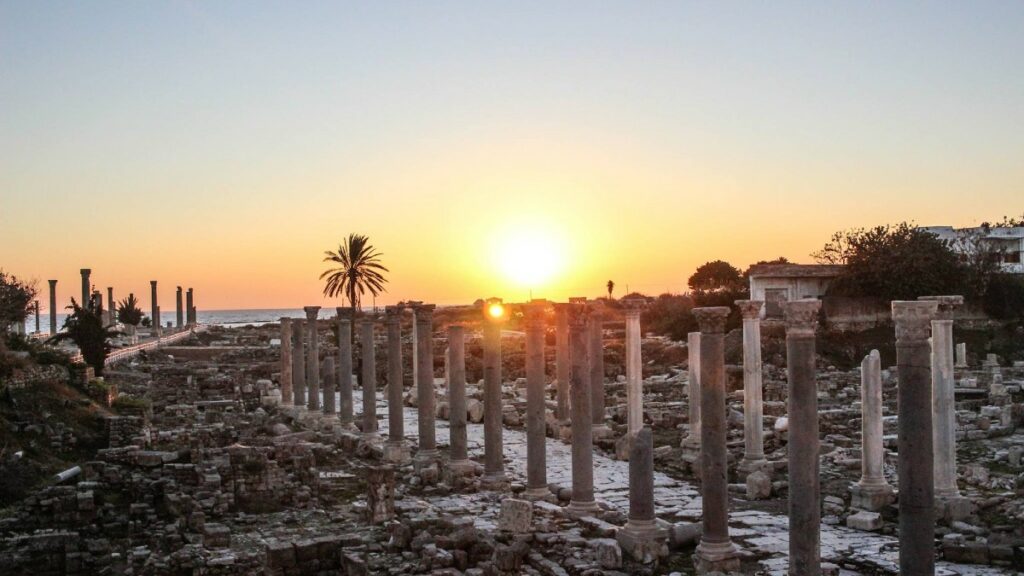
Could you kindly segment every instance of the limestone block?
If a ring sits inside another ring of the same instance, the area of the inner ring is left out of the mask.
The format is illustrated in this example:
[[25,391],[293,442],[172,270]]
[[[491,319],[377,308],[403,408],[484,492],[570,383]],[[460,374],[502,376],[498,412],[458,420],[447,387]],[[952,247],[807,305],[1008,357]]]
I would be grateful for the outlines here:
[[602,538],[594,540],[590,543],[594,550],[598,564],[605,569],[614,570],[622,567],[622,551],[617,541],[609,538]]
[[866,531],[876,531],[881,529],[883,525],[882,519],[880,513],[861,510],[847,518],[847,526],[854,529]]
[[502,500],[498,524],[498,529],[515,533],[525,533],[530,531],[532,526],[532,520],[533,506],[531,502],[524,500],[509,498]]
[[746,486],[747,498],[751,500],[759,500],[766,499],[771,496],[772,486],[771,479],[763,472],[759,470],[748,475],[746,479]]

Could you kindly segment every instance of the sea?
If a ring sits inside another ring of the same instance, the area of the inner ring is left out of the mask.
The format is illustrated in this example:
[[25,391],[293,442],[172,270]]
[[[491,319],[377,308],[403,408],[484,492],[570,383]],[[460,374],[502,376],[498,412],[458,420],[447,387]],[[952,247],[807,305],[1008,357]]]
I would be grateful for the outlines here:
[[[294,309],[255,309],[233,310],[197,310],[197,321],[201,324],[234,327],[250,325],[256,326],[278,322],[280,318],[284,317],[305,319],[305,312],[300,308]],[[49,333],[50,317],[48,313],[41,313],[39,317],[39,331],[43,334]],[[25,324],[26,333],[36,332],[35,314],[31,314]],[[324,319],[331,318],[336,316],[335,308],[321,308],[319,318]],[[166,311],[161,311],[162,320],[165,326],[168,321],[174,322],[176,317],[173,309],[169,316]],[[57,321],[58,331],[62,326],[68,314],[57,314]]]

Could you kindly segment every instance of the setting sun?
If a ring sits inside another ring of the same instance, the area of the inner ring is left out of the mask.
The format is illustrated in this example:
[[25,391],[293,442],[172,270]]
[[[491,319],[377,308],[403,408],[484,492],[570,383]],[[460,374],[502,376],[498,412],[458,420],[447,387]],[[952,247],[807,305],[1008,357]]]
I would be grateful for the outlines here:
[[503,274],[510,280],[520,285],[533,288],[550,282],[562,266],[562,247],[554,236],[543,231],[532,229],[513,232],[501,238],[498,256],[498,264]]

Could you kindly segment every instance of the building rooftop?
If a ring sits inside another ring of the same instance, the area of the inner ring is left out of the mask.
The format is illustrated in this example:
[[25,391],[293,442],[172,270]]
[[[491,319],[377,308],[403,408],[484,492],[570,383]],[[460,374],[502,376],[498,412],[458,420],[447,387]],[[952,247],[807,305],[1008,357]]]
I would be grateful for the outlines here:
[[840,275],[844,267],[843,265],[820,264],[761,264],[750,266],[749,273],[750,278],[763,278],[767,277],[778,278],[833,278]]

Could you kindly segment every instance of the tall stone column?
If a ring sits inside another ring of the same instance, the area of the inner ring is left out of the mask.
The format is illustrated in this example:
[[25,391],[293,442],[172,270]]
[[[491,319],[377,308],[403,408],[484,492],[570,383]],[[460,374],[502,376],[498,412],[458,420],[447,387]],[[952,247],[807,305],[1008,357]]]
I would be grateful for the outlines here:
[[946,500],[960,496],[957,484],[956,455],[956,417],[954,395],[954,345],[952,333],[955,309],[963,304],[963,296],[956,296],[932,296],[919,298],[924,300],[937,302],[937,313],[931,323],[932,335],[931,373],[932,383],[933,439],[934,458],[935,498]]
[[57,322],[57,305],[56,290],[57,280],[48,280],[49,286],[49,318],[50,332],[51,336],[57,333],[58,329]]
[[724,326],[730,311],[729,307],[704,307],[692,309],[700,327],[700,376],[701,422],[701,487],[703,522],[703,533],[695,554],[695,563],[698,573],[738,571],[739,567],[738,552],[729,535],[728,525],[727,458],[726,438],[727,426],[725,415],[726,409],[724,384]]
[[893,301],[892,314],[895,325],[898,379],[898,388],[899,552],[900,574],[910,575],[935,574],[934,530],[935,529],[933,428],[931,400],[930,347],[928,341],[931,330],[931,321],[937,310],[937,301]]
[[567,304],[554,303],[556,323],[556,420],[561,423],[567,422],[569,418],[569,406],[570,402],[569,387],[570,374],[571,370],[568,317]]
[[955,348],[956,354],[956,360],[955,367],[960,368],[968,368],[967,359],[967,354],[966,343],[958,343]]
[[184,324],[183,295],[182,287],[177,285],[176,290],[176,328],[181,329]]
[[604,360],[603,353],[603,317],[601,312],[597,310],[592,310],[589,316],[589,364],[591,388],[592,424],[592,432],[595,439],[608,437],[613,433],[605,422]]
[[111,325],[117,324],[117,307],[114,299],[112,287],[107,287],[108,315],[108,324]]
[[863,360],[861,365],[862,429],[862,477],[851,489],[851,505],[857,508],[877,512],[892,501],[894,490],[884,477],[883,416],[883,401],[880,357],[877,350],[873,350]]
[[376,438],[378,434],[376,411],[376,375],[374,329],[374,319],[367,317],[363,317],[361,324],[362,377],[363,393],[363,427],[362,432],[364,437],[369,439]]
[[353,383],[352,379],[353,371],[352,336],[352,312],[350,308],[337,307],[337,327],[338,353],[337,372],[339,396],[339,420],[342,425],[348,427],[353,425],[354,421],[353,396]]
[[654,487],[653,437],[650,427],[643,426],[633,434],[629,460],[629,513],[628,520],[624,528],[618,531],[616,537],[625,552],[640,562],[648,563],[668,553],[666,542],[667,532],[657,526],[655,512]]
[[485,302],[483,328],[484,403],[484,432],[485,464],[484,475],[481,481],[481,488],[492,490],[505,490],[508,486],[509,482],[504,469],[503,452],[503,421],[501,359],[501,330],[508,316],[500,299],[490,299]]
[[[81,293],[82,295],[80,304],[83,308],[88,305],[92,290],[90,281],[91,269],[84,268],[80,269],[81,277]],[[155,280],[154,285],[155,287]]]
[[186,294],[187,325],[191,326],[195,324],[196,320],[194,312],[193,295],[193,288],[188,288]]
[[310,411],[320,411],[320,369],[318,331],[318,323],[317,319],[320,308],[319,306],[308,306],[304,308],[307,318],[308,335],[307,339],[308,345],[307,356],[307,406]]
[[157,295],[157,280],[150,280],[151,288],[151,322],[155,334],[159,335],[162,331],[160,320],[160,314]]
[[323,414],[333,418],[336,413],[335,396],[335,365],[333,356],[327,355],[322,363],[322,376],[321,380],[323,384],[323,399],[322,408]]
[[280,354],[280,381],[281,399],[282,405],[288,406],[294,404],[293,395],[293,382],[292,378],[293,364],[292,353],[293,331],[291,318],[283,317],[280,320],[281,337]]
[[292,355],[292,372],[293,402],[296,407],[300,408],[304,408],[306,404],[306,364],[304,338],[304,321],[301,319],[292,319],[293,340]]
[[627,435],[632,438],[643,426],[643,391],[641,345],[640,308],[627,302],[628,307],[625,311],[625,347],[627,414]]
[[418,368],[417,375],[418,437],[419,446],[413,462],[422,475],[425,470],[438,464],[439,456],[436,446],[436,440],[433,341],[433,317],[434,305],[419,304],[415,308],[416,342]]
[[690,332],[687,339],[688,343],[688,402],[689,432],[682,442],[683,452],[683,459],[693,467],[698,463],[701,444],[701,396],[700,375],[701,359],[700,355],[701,345],[701,332]]
[[386,306],[385,311],[388,351],[388,439],[384,447],[384,460],[392,462],[403,463],[408,461],[410,455],[409,448],[404,438],[403,389],[403,369],[401,347],[401,317],[403,309],[401,306]]
[[546,453],[545,388],[546,383],[544,350],[545,326],[545,319],[547,304],[546,300],[534,300],[525,306],[525,363],[527,403],[526,415],[527,441],[527,479],[525,497],[532,500],[542,499],[551,493],[547,486]]
[[418,386],[418,375],[419,371],[418,354],[416,343],[418,339],[416,324],[415,313],[416,307],[424,303],[421,301],[410,301],[412,300],[406,302],[406,304],[412,311],[411,335],[410,336],[412,344],[412,386]]
[[739,465],[739,471],[745,475],[763,468],[766,463],[764,452],[763,431],[762,361],[761,352],[760,314],[764,303],[758,300],[738,300],[734,303],[739,307],[743,320],[744,395],[744,429],[745,449],[743,459]]
[[467,409],[465,391],[466,385],[465,364],[464,327],[459,325],[449,325],[448,331],[449,379],[448,386],[449,400],[450,460],[448,468],[453,476],[465,476],[474,473],[474,465],[468,458]]
[[39,300],[34,300],[35,324],[35,333],[39,334],[40,330],[40,305]]
[[592,515],[599,509],[594,496],[593,450],[591,388],[589,373],[588,352],[590,341],[588,326],[588,312],[585,305],[579,304],[569,306],[568,312],[572,369],[570,375],[572,441],[571,442],[572,470],[572,496],[566,510],[569,515],[575,518]]
[[796,576],[817,576],[821,575],[820,556],[820,507],[819,454],[820,450],[815,362],[815,330],[821,303],[818,299],[803,299],[782,303],[786,329],[788,395],[789,433],[788,443],[789,503],[789,574]]

